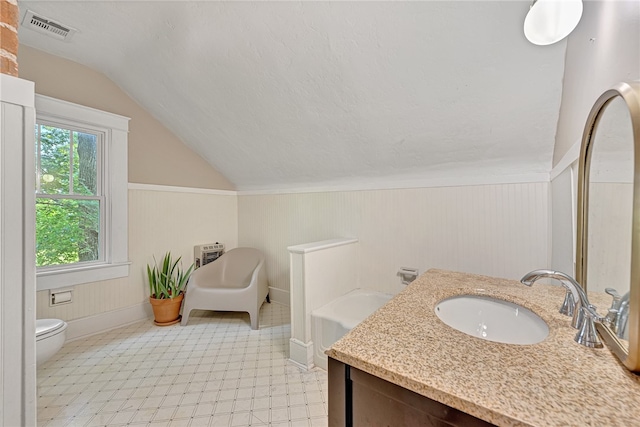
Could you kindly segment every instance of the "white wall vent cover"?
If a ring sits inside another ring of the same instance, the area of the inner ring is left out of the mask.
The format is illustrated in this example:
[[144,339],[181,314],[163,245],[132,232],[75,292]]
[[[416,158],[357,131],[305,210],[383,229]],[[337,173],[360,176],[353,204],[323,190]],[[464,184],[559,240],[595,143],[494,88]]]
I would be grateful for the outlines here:
[[68,41],[77,31],[77,30],[65,25],[59,23],[53,20],[35,14],[33,11],[27,10],[22,22],[22,26],[47,35],[59,40]]

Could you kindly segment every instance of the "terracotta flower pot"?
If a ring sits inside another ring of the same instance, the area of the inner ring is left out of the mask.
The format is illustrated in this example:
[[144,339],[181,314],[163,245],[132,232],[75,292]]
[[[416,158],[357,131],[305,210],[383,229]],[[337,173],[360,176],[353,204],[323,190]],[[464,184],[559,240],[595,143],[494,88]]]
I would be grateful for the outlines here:
[[180,317],[179,313],[184,296],[183,292],[175,298],[165,299],[157,299],[152,297],[148,298],[152,306],[156,325],[163,326],[174,324],[180,321]]

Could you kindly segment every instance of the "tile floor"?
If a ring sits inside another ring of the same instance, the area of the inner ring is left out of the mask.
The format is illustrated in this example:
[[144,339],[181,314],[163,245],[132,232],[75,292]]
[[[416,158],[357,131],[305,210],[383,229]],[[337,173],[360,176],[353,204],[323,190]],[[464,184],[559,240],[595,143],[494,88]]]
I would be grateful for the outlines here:
[[38,426],[215,426],[327,426],[327,374],[318,368],[306,372],[287,361],[290,330],[288,307],[273,303],[262,306],[259,331],[250,330],[247,313],[192,312],[188,326],[157,327],[150,321],[144,321],[85,339],[69,343],[37,372],[38,396]]

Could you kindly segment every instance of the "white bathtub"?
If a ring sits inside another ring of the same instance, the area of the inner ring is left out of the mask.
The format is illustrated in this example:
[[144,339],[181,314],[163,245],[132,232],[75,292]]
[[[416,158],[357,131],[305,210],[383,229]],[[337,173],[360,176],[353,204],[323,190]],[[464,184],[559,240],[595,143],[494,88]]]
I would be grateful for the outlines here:
[[311,314],[312,338],[314,345],[314,365],[327,370],[327,357],[324,352],[339,339],[391,299],[393,295],[362,289],[355,289],[315,310]]

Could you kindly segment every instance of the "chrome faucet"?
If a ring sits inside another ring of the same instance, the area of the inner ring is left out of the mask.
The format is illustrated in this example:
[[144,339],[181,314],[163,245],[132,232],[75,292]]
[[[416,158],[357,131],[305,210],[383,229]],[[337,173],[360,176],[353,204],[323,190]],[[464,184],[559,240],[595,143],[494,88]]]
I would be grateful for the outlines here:
[[593,348],[601,348],[603,345],[598,336],[595,327],[595,322],[602,322],[604,319],[597,314],[594,306],[589,303],[587,296],[580,284],[567,274],[557,271],[540,269],[532,271],[528,273],[521,279],[521,283],[528,286],[532,286],[535,281],[544,278],[549,278],[557,280],[567,289],[565,300],[560,310],[561,313],[573,316],[571,326],[580,330],[575,337],[575,341],[582,345]]
[[622,296],[613,288],[606,288],[605,292],[613,297],[612,304],[608,311],[608,314],[605,316],[604,321],[618,337],[625,339],[627,334],[627,324],[629,312],[629,304],[630,292],[628,292]]
[[521,283],[530,286],[536,281],[542,278],[550,278],[558,280],[567,290],[567,295],[560,311],[561,313],[573,316],[572,325],[576,329],[582,327],[582,316],[580,307],[589,307],[588,299],[583,289],[573,278],[566,274],[558,271],[548,270],[534,270],[527,274],[521,279]]

